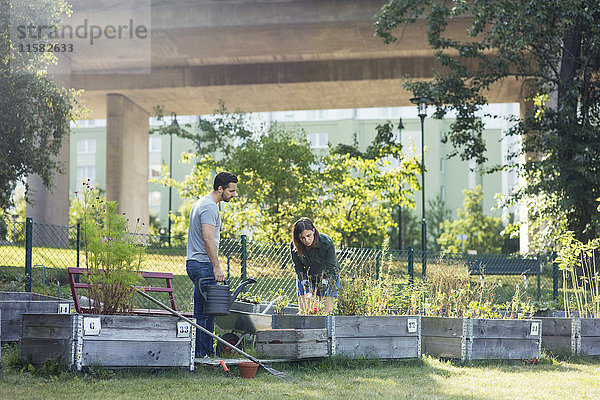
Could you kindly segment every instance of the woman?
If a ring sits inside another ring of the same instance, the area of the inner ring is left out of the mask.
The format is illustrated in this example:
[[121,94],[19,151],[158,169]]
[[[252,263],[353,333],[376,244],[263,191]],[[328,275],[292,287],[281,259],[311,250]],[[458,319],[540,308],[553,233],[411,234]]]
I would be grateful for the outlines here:
[[332,239],[328,236],[319,232],[309,218],[303,217],[294,224],[292,232],[291,254],[297,276],[298,303],[301,313],[306,313],[317,305],[319,301],[323,301],[325,313],[333,310],[333,299],[337,297],[339,285],[339,272],[340,268],[336,256],[335,249]]

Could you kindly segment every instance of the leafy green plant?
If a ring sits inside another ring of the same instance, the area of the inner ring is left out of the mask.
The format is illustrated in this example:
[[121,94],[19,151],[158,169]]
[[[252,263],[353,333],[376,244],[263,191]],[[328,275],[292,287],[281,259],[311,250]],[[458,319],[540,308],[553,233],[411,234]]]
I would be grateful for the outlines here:
[[399,279],[391,275],[386,274],[379,279],[369,274],[352,275],[347,273],[342,273],[340,279],[340,287],[338,293],[336,308],[336,313],[340,315],[382,315],[391,313],[390,309],[393,304],[392,300],[399,284]]
[[[82,221],[83,245],[85,256],[85,264],[89,271],[87,278],[91,285],[90,296],[93,302],[93,313],[106,314],[126,313],[132,309],[134,291],[131,287],[138,283],[140,279],[138,272],[143,259],[144,251],[144,246],[137,242],[136,236],[130,233],[128,227],[129,220],[122,214],[117,213],[117,202],[109,202],[97,193],[88,181],[83,183],[82,195]],[[135,232],[137,233],[141,225],[138,217]]]
[[600,238],[590,240],[586,245],[576,239],[571,231],[561,237],[561,249],[556,260],[562,273],[563,279],[563,304],[568,317],[576,310],[580,316],[598,318],[600,315],[600,275],[597,268],[596,257],[600,249]]
[[274,314],[279,315],[283,315],[286,307],[290,304],[290,300],[289,296],[285,293],[284,289],[280,289],[276,291],[271,291],[271,296],[274,298],[278,299],[275,304]]

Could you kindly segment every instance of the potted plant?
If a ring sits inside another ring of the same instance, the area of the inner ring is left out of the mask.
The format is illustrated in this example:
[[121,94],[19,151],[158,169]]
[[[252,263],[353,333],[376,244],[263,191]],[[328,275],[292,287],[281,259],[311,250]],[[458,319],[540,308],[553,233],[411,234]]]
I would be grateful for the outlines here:
[[136,232],[142,224],[137,219],[134,234],[128,231],[128,221],[124,215],[117,212],[117,203],[106,201],[87,181],[82,191],[82,207],[83,243],[90,301],[89,314],[35,314],[23,315],[21,349],[21,359],[36,364],[52,359],[60,358],[64,362],[79,369],[92,365],[101,365],[107,367],[165,367],[174,366],[194,368],[195,327],[170,315],[133,315],[135,286],[140,282],[139,272],[143,261],[144,247]]

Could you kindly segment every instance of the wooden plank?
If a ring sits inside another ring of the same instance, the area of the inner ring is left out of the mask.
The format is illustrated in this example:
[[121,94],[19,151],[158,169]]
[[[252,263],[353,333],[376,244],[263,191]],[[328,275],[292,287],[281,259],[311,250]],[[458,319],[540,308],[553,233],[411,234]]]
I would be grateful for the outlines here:
[[62,300],[57,297],[39,294],[31,292],[12,292],[0,291],[0,302],[5,301],[55,301]]
[[258,355],[262,357],[271,357],[295,359],[306,358],[313,358],[328,357],[328,345],[327,340],[323,342],[281,343],[256,343],[255,348]]
[[556,336],[571,337],[572,332],[572,328],[573,318],[564,318],[542,317],[537,318],[542,321],[542,334],[545,342],[546,337],[552,336]]
[[315,316],[293,315],[272,315],[272,329],[318,329],[327,328],[327,316]]
[[[43,296],[35,296],[31,293],[16,293],[15,297],[20,300],[10,300],[8,295],[3,295],[4,300],[0,301],[0,310],[2,310],[2,315],[0,322],[4,327],[4,334],[2,338],[3,342],[14,341],[18,341],[20,335],[22,314],[29,313],[57,313],[59,304],[62,303],[69,303],[73,308],[73,302],[66,300],[57,301],[57,299],[40,301],[27,300],[26,297],[32,298],[37,297],[41,298]],[[23,296],[27,294],[28,296]]]
[[73,333],[73,322],[77,315],[73,314],[23,314],[22,317],[21,339],[28,338],[53,338],[60,339],[71,338]]
[[257,313],[258,311],[258,304],[245,302],[238,301],[234,301],[230,308],[230,310],[241,311],[241,312],[252,313]]
[[22,338],[37,339],[67,339],[72,337],[73,330],[70,324],[66,323],[62,325],[58,325],[50,327],[42,327],[35,325],[23,325],[22,332]]
[[581,334],[583,338],[585,336],[590,337],[595,337],[600,336],[600,318],[581,318]]
[[73,338],[65,339],[50,339],[24,338],[20,342],[20,359],[25,362],[30,362],[33,364],[40,364],[48,360],[60,361],[70,366],[74,363],[71,359],[71,354],[73,342]]
[[472,350],[470,355],[468,355],[468,359],[521,359],[540,358],[539,340],[508,339],[489,338],[478,338],[472,340]]
[[547,336],[543,335],[542,341],[542,345],[544,349],[556,354],[572,354],[571,343],[571,337],[561,336]]
[[256,332],[255,339],[256,343],[284,343],[307,342],[313,341],[314,342],[326,342],[328,338],[328,334],[327,329],[271,329],[273,330],[268,330]]
[[463,318],[432,317],[421,317],[421,331],[422,337],[428,336],[451,337],[461,337],[463,333]]
[[142,331],[147,329],[158,330],[170,330],[172,326],[175,326],[179,318],[174,316],[150,315],[102,315],[101,318],[102,328],[107,329],[114,327],[125,330],[130,329]]
[[357,337],[386,337],[399,336],[418,337],[419,333],[418,329],[414,332],[408,333],[408,319],[418,319],[418,316],[334,316],[334,330],[336,339],[346,337],[352,338]]
[[461,337],[450,337],[428,336],[422,336],[421,343],[423,353],[431,355],[435,357],[439,357],[457,359],[462,359],[462,341]]
[[581,340],[581,345],[578,354],[582,354],[592,356],[596,356],[600,355],[600,336],[584,336],[582,333]]
[[509,338],[516,339],[539,339],[539,335],[531,335],[531,324],[538,323],[541,330],[542,324],[540,320],[522,320],[500,319],[472,319],[472,338],[494,338],[505,339]]
[[370,337],[366,338],[356,337],[354,338],[336,338],[334,343],[332,343],[332,348],[335,348],[335,354],[343,355],[351,357],[361,357],[391,359],[414,358],[419,357],[419,342],[417,337]]
[[94,365],[100,365],[108,367],[189,367],[190,363],[190,342],[157,341],[151,342],[137,342],[112,340],[96,341],[84,340],[81,363],[83,367]]

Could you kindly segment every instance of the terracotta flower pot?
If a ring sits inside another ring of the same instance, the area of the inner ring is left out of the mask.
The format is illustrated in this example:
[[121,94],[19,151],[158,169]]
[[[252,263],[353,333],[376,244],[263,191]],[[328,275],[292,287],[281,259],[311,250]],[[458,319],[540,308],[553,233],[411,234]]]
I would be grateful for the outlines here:
[[247,362],[241,362],[240,361],[239,366],[241,373],[242,378],[253,379],[254,379],[257,371],[258,365],[258,364],[249,361]]

